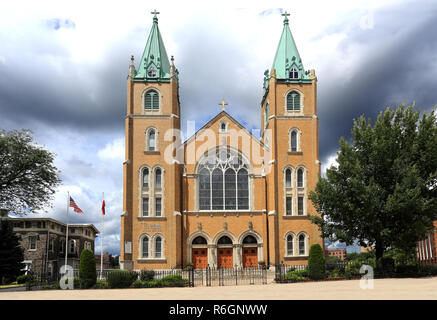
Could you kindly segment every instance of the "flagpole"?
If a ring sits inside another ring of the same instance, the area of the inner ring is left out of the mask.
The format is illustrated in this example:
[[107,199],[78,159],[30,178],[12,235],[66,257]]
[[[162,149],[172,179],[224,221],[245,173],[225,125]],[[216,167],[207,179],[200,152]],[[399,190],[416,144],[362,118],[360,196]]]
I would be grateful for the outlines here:
[[[101,262],[100,275],[100,279],[102,279],[103,271],[103,242],[104,224],[104,215],[102,210],[102,226],[101,243]],[[104,201],[104,191],[102,194],[102,201]]]
[[67,223],[66,230],[66,240],[65,257],[65,262],[64,264],[66,269],[67,261],[68,243],[68,231],[69,213],[69,208],[70,200],[69,191],[67,191],[67,216],[66,225]]

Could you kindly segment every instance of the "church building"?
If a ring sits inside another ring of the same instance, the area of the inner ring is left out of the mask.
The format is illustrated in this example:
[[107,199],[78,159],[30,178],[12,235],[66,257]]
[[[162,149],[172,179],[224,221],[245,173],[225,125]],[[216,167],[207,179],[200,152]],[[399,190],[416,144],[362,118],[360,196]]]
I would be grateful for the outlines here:
[[[283,28],[271,69],[266,71],[260,81],[263,91],[259,106],[252,106],[260,115],[261,137],[255,136],[225,110],[225,101],[220,102],[223,110],[185,141],[181,141],[181,115],[185,108],[180,105],[178,72],[173,57],[169,60],[158,26],[157,12],[155,10],[152,27],[137,69],[132,55],[127,82],[127,107],[125,121],[125,161],[123,165],[123,212],[121,218],[121,242],[120,263],[122,269],[135,270],[181,268],[191,264],[196,268],[216,267],[223,268],[284,264],[297,265],[307,264],[310,245],[317,243],[324,247],[323,240],[317,226],[311,223],[307,216],[317,214],[308,197],[310,190],[314,189],[321,171],[319,157],[317,103],[317,80],[314,70],[305,70],[289,26],[288,13],[284,14]],[[217,107],[218,101],[212,101],[210,107]]]

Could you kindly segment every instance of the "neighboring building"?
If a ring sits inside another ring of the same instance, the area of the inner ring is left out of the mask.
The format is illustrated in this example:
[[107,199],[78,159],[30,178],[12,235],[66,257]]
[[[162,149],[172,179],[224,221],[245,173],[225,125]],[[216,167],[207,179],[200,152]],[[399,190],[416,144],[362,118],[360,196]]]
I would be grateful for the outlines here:
[[[112,256],[108,253],[106,251],[103,255],[103,269],[110,269],[111,267],[111,260]],[[95,254],[96,268],[98,270],[100,270],[101,266],[101,255],[99,254]]]
[[326,250],[325,251],[325,255],[326,257],[333,256],[340,258],[342,260],[346,260],[346,256],[347,252],[346,249],[328,249]]
[[[66,236],[66,224],[50,218],[9,218],[14,224],[14,230],[21,238],[20,243],[24,250],[24,262],[26,266],[26,270],[31,270],[38,274],[54,274],[54,272],[58,272],[60,267],[65,264]],[[68,238],[68,242],[67,263],[75,269],[79,269],[79,260],[81,251],[85,248],[91,249],[94,253],[94,241],[99,231],[91,224],[69,224],[68,229],[69,233]]]
[[[158,26],[158,19],[155,14],[152,27],[137,71],[132,56],[127,83],[127,111],[125,119],[126,139],[126,159],[124,163],[123,212],[121,219],[121,242],[120,267],[124,269],[162,269],[180,267],[192,262],[196,268],[214,267],[257,266],[261,261],[271,265],[283,263],[290,265],[307,264],[310,245],[317,243],[324,247],[319,228],[308,219],[308,214],[318,214],[308,199],[309,191],[314,189],[321,171],[319,157],[317,102],[317,80],[314,70],[305,71],[290,30],[287,16],[271,70],[264,73],[263,86],[264,90],[259,108],[254,108],[253,112],[260,112],[261,138],[255,137],[241,124],[226,112],[222,101],[222,111],[182,144],[178,135],[183,108],[179,101],[179,80],[173,57],[170,64]],[[212,72],[219,72],[221,67],[208,65]],[[248,79],[240,78],[229,81],[243,82]],[[217,101],[211,101],[211,108],[217,107]],[[174,129],[175,142],[171,133]]]
[[422,263],[429,264],[437,264],[437,221],[434,221],[434,228],[433,232],[429,233],[424,240],[418,242],[416,249],[416,256],[418,261]]

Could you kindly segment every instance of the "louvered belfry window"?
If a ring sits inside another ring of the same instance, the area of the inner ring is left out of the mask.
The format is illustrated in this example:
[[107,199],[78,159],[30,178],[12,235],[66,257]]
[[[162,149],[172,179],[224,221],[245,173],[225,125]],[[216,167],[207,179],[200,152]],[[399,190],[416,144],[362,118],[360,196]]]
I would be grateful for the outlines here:
[[159,110],[159,96],[156,90],[149,90],[145,95],[145,110],[148,111],[154,111]]
[[294,91],[291,91],[287,96],[287,111],[299,111],[300,109],[300,94]]

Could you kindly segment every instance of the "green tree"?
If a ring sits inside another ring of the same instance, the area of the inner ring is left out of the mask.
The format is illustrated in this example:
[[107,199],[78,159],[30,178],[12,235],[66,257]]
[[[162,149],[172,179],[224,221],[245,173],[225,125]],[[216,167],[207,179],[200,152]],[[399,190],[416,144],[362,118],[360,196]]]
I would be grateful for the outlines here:
[[24,273],[20,270],[24,268],[23,260],[24,260],[23,250],[19,242],[20,238],[13,232],[13,222],[9,220],[4,218],[0,218],[0,285],[2,282],[9,283],[15,281],[16,277]]
[[387,248],[398,248],[409,252],[433,227],[432,221],[436,219],[437,207],[437,126],[434,110],[420,117],[420,111],[414,111],[414,106],[406,107],[402,105],[396,109],[388,108],[379,114],[374,126],[362,116],[358,120],[354,120],[351,143],[340,138],[340,150],[337,154],[338,167],[332,166],[326,172],[326,178],[320,177],[315,189],[309,196],[320,216],[312,216],[311,220],[317,224],[325,237],[329,237],[331,241],[341,241],[351,245],[356,238],[361,246],[374,246],[377,260],[381,259]]
[[93,287],[96,283],[97,277],[95,257],[92,251],[88,249],[84,249],[81,253],[80,257],[79,274],[80,287],[83,289],[87,289]]
[[308,265],[309,277],[312,279],[316,280],[320,280],[325,278],[325,260],[324,253],[322,247],[318,244],[313,244],[310,248],[308,260]]
[[60,183],[58,176],[58,170],[53,164],[54,154],[35,144],[30,131],[26,130],[18,131],[15,130],[11,131],[0,130],[0,209],[4,209],[19,214],[24,214],[38,210],[45,209],[47,204],[53,197],[56,188]]

